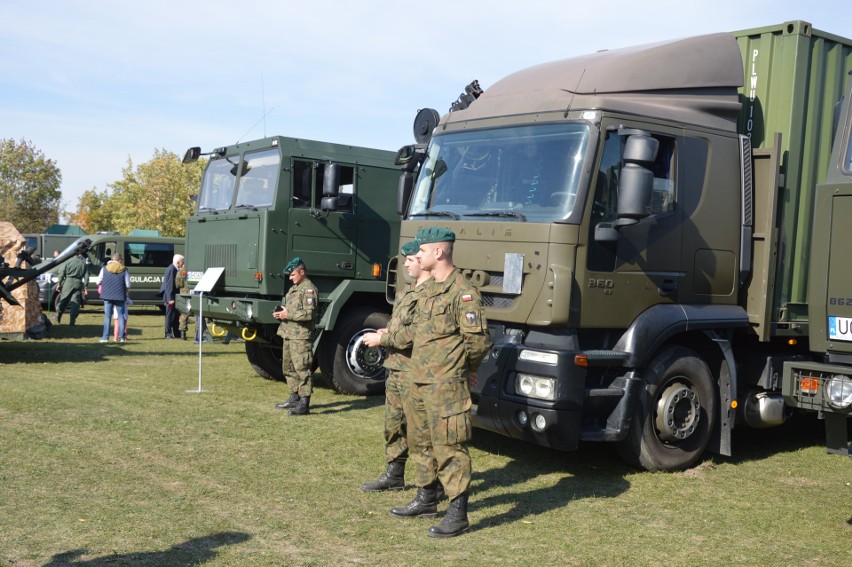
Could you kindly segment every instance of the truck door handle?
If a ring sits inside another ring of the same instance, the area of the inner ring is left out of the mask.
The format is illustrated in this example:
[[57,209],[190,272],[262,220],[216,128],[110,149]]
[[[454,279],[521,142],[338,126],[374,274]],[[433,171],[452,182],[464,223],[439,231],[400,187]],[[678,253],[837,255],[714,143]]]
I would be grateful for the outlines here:
[[662,296],[666,296],[673,295],[677,291],[678,285],[676,280],[672,279],[663,279],[658,288],[658,294]]
[[352,270],[354,265],[350,262],[342,262],[337,265],[338,269],[347,270]]

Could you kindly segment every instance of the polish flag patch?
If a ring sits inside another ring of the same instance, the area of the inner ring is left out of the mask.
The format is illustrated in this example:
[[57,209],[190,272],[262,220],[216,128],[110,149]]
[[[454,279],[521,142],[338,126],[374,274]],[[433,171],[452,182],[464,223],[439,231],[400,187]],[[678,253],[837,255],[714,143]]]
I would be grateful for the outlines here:
[[470,294],[463,294],[462,297],[462,301],[468,302],[473,300],[473,296]]

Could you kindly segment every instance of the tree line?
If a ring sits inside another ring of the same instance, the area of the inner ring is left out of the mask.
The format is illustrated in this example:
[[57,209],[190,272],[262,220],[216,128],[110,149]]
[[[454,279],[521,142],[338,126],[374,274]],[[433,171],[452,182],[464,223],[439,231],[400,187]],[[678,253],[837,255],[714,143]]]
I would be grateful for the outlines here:
[[182,164],[179,156],[164,149],[155,149],[153,157],[148,161],[135,166],[130,159],[122,171],[122,178],[110,184],[101,191],[94,187],[85,191],[79,199],[74,210],[61,211],[61,172],[54,160],[49,159],[28,140],[0,139],[0,220],[11,221],[21,233],[43,233],[50,225],[59,223],[61,214],[66,217],[67,223],[79,226],[87,233],[92,234],[101,231],[114,231],[126,233],[134,229],[155,229],[168,236],[185,236],[185,222],[194,210],[193,196],[198,192],[206,160],[202,159],[190,164]]

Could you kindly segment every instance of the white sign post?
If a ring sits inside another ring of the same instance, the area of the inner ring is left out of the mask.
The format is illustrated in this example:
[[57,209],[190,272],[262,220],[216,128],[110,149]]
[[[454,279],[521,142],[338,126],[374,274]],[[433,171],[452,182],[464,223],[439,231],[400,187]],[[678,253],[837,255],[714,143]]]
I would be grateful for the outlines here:
[[202,389],[202,347],[204,340],[203,293],[211,291],[224,271],[225,267],[214,267],[206,270],[201,279],[191,293],[199,295],[199,311],[196,322],[197,334],[199,350],[198,367],[198,390],[187,390],[186,393],[201,393],[206,391]]

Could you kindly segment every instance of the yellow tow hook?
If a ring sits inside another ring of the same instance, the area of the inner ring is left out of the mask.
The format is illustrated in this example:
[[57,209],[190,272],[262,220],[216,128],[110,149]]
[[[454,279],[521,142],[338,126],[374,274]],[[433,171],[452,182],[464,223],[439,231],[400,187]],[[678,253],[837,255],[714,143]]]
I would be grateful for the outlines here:
[[220,327],[214,323],[212,323],[211,326],[210,330],[211,334],[215,337],[220,337],[225,335],[226,334],[226,330],[224,328]]
[[[246,341],[252,341],[256,338],[257,334],[257,329],[251,329],[248,327],[244,327],[241,334],[242,338]],[[251,335],[249,337],[248,331],[251,331]]]

